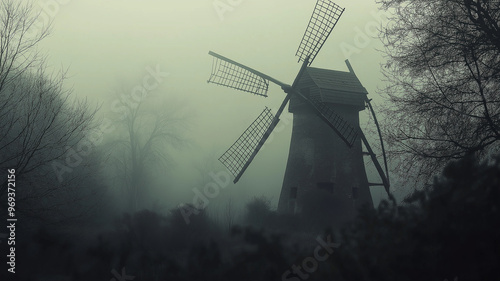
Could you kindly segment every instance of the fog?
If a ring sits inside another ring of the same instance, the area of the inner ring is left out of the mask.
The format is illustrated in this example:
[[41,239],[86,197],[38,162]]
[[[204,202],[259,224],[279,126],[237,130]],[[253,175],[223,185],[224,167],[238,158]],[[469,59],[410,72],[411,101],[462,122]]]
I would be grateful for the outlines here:
[[[170,75],[149,96],[164,97],[168,102],[184,104],[190,123],[186,136],[190,143],[189,149],[181,149],[172,153],[173,161],[166,172],[173,188],[158,196],[170,204],[191,201],[193,187],[205,185],[199,180],[200,174],[194,167],[210,160],[214,172],[225,169],[216,159],[227,149],[262,110],[266,106],[276,111],[285,95],[278,86],[272,85],[266,98],[207,83],[213,59],[208,54],[209,49],[258,70],[286,83],[291,83],[300,68],[295,53],[314,8],[314,3],[307,1],[199,1],[191,2],[169,1],[72,1],[54,6],[44,6],[45,1],[39,1],[42,12],[53,21],[52,33],[40,46],[48,55],[49,65],[55,69],[68,68],[68,76],[64,86],[72,88],[75,95],[101,105],[101,112],[109,110],[117,90],[130,91],[147,75],[146,67],[159,68]],[[348,71],[343,61],[348,58],[375,105],[382,102],[377,91],[381,84],[380,65],[382,58],[377,50],[381,45],[377,38],[371,37],[381,22],[375,14],[380,13],[373,1],[337,1],[346,10],[313,64],[316,67]],[[272,140],[268,142],[239,182],[224,189],[226,196],[245,201],[255,196],[265,196],[271,199],[273,206],[277,204],[287,158],[292,125],[287,125],[279,132],[275,132]],[[380,186],[371,189],[376,203],[385,193]],[[361,113],[362,120],[367,121],[366,111]],[[286,110],[282,118],[292,118]],[[369,173],[375,173],[368,167]]]
[[[306,1],[220,0],[197,1],[123,0],[3,0],[0,6],[0,201],[8,228],[0,231],[0,246],[8,268],[0,273],[0,280],[44,280],[266,280],[459,280],[476,280],[495,275],[499,254],[493,246],[500,234],[498,178],[498,100],[498,35],[475,18],[484,14],[498,17],[498,3],[483,9],[479,1],[433,1],[421,6],[415,1],[331,0]],[[315,22],[320,4],[326,5],[323,17],[336,20],[337,4],[345,10],[311,66],[320,69],[304,68],[297,87],[291,87],[302,65],[296,53],[310,19]],[[209,55],[209,50],[288,84],[281,87],[271,82],[266,97],[219,85],[240,80],[238,85],[251,86],[268,79],[229,61],[238,77],[213,77],[215,63],[229,62]],[[383,165],[382,149],[370,104],[376,111],[389,153],[390,187],[378,162]],[[265,133],[276,124],[274,130],[248,167],[244,165]],[[273,116],[288,97],[296,121],[286,107],[277,126]],[[376,2],[394,5],[390,21]],[[450,21],[433,18],[420,11],[424,5],[428,13],[444,14]],[[451,43],[441,34],[453,29]],[[380,41],[380,28],[391,43]],[[463,48],[462,41],[470,40],[471,48]],[[463,20],[479,30],[461,26]],[[357,130],[358,110],[360,127],[366,138]],[[407,39],[410,30],[416,37]],[[245,169],[241,178],[234,175]]]

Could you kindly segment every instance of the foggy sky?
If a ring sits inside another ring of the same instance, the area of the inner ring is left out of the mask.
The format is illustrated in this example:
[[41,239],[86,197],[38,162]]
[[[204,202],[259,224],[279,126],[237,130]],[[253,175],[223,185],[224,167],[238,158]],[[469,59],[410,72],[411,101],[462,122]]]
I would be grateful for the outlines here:
[[[312,12],[316,1],[297,1],[231,0],[213,1],[109,0],[105,1],[89,0],[39,0],[35,1],[46,17],[53,20],[52,35],[40,44],[42,51],[48,54],[48,63],[53,69],[69,68],[66,84],[77,96],[102,105],[103,110],[109,110],[114,91],[121,87],[131,88],[142,81],[148,67],[159,67],[170,74],[154,93],[185,104],[193,120],[187,136],[193,141],[191,148],[174,153],[176,165],[169,168],[168,175],[177,190],[166,192],[165,196],[189,202],[192,197],[192,187],[201,186],[198,173],[193,167],[198,162],[208,161],[215,163],[212,168],[215,173],[225,168],[216,160],[237,138],[265,107],[277,108],[285,95],[278,86],[270,86],[269,97],[265,98],[207,83],[212,63],[208,50],[213,51],[256,69],[290,85],[300,67],[295,54]],[[380,68],[383,56],[375,50],[382,45],[373,37],[364,42],[358,35],[360,31],[371,30],[380,23],[373,13],[379,12],[373,0],[334,1],[346,10],[312,66],[347,71],[344,61],[349,54],[345,52],[345,47],[353,47],[355,52],[348,57],[358,77],[369,93],[375,105],[383,102],[376,90],[383,86]],[[265,195],[277,203],[285,169],[292,125],[288,125],[273,138],[258,155],[237,185],[230,184],[223,192],[228,196],[242,198]],[[230,5],[232,10],[219,14],[213,5]],[[371,191],[376,204],[378,196],[384,195],[382,187],[377,187]],[[361,113],[363,121],[367,113]],[[291,117],[285,112],[283,118]]]

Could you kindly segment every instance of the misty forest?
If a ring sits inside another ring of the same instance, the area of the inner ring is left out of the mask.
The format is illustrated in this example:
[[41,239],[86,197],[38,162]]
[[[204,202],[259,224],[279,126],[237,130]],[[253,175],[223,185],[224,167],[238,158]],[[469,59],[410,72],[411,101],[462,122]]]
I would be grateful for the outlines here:
[[245,280],[434,281],[500,280],[500,2],[488,0],[365,0],[267,1],[222,0],[194,1],[0,0],[0,249],[2,260],[0,280],[46,281],[93,280],[117,281],[136,280]]

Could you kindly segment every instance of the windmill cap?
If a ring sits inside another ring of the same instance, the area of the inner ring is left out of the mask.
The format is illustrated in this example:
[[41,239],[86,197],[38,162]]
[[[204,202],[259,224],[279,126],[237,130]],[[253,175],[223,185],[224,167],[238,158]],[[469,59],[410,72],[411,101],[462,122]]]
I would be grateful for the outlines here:
[[312,67],[308,67],[306,71],[317,87],[323,90],[330,90],[349,93],[362,94],[366,95],[368,93],[359,80],[353,72],[349,72],[316,68]]

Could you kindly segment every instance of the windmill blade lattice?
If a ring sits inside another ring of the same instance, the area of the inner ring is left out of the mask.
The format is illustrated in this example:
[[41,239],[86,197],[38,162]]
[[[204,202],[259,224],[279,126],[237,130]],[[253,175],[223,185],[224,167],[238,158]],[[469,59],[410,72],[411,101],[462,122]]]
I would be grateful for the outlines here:
[[262,96],[267,97],[269,82],[265,79],[233,63],[224,60],[218,57],[214,56],[214,59],[212,67],[212,71],[208,82],[228,87]]
[[274,119],[274,116],[269,108],[266,107],[262,113],[257,118],[244,132],[238,139],[219,159],[228,170],[235,176],[237,180],[244,170],[245,166],[254,153],[263,137],[270,127]]
[[321,113],[321,115],[327,120],[324,120],[331,128],[335,130],[340,138],[350,147],[352,147],[355,141],[358,136],[358,130],[346,121],[340,116],[332,109],[330,107],[316,99],[312,98],[307,99],[317,111]]
[[299,58],[299,61],[303,61],[310,55],[309,65],[311,64],[327,39],[344,11],[341,7],[329,0],[318,0],[308,25],[302,39],[296,54]]

